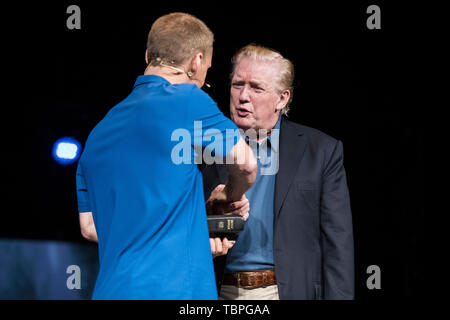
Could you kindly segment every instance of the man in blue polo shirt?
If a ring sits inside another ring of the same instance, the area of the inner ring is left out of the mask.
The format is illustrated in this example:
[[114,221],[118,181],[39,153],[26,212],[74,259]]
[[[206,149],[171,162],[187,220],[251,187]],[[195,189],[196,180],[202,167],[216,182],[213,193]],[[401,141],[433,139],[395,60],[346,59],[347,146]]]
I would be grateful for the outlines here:
[[[155,21],[149,33],[146,56],[148,65],[143,76],[139,76],[130,95],[109,111],[101,122],[90,133],[78,165],[77,176],[77,191],[81,230],[84,237],[93,241],[98,241],[100,268],[92,299],[217,299],[211,251],[209,243],[201,172],[197,166],[199,153],[210,144],[210,140],[200,138],[202,133],[215,128],[214,139],[221,142],[222,147],[214,150],[216,157],[231,156],[229,180],[222,191],[213,193],[211,200],[228,203],[245,199],[244,193],[251,187],[256,177],[256,163],[251,150],[241,137],[236,143],[235,138],[225,135],[227,129],[237,130],[236,126],[220,112],[215,102],[202,89],[207,71],[211,64],[213,35],[203,22],[188,14],[176,13],[163,16]],[[174,133],[181,129],[190,137],[187,161],[185,155],[174,154],[174,148],[180,142]],[[244,161],[237,161],[238,157],[243,155]],[[236,209],[234,213],[247,214]],[[196,124],[201,123],[201,133]],[[184,159],[181,163],[175,157]]]

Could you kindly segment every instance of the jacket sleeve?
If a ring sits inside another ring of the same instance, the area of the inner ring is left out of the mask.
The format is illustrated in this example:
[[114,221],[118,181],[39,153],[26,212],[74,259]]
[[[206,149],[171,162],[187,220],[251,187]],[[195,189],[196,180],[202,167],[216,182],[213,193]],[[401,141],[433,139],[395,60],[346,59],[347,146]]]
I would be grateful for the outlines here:
[[337,141],[333,151],[325,165],[323,176],[323,180],[321,198],[321,213],[320,217],[321,233],[321,240],[323,263],[323,299],[354,299],[354,251],[352,218],[349,195],[343,161],[343,147],[341,142]]

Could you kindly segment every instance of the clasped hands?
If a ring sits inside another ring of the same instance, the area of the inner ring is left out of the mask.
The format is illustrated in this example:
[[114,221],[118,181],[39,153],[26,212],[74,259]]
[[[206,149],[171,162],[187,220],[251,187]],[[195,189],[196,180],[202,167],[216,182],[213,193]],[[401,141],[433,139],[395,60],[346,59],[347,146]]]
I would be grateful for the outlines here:
[[[205,204],[206,206],[206,210],[208,215],[232,215],[230,214],[241,215],[244,219],[245,222],[249,216],[249,208],[250,210],[249,202],[245,195],[245,194],[237,201],[231,202],[227,200],[227,196],[224,190],[225,185],[219,184],[211,193]],[[211,251],[214,258],[221,255],[225,255],[228,253],[228,249],[232,246],[232,243],[226,238],[221,239],[218,237],[214,238],[210,238]]]

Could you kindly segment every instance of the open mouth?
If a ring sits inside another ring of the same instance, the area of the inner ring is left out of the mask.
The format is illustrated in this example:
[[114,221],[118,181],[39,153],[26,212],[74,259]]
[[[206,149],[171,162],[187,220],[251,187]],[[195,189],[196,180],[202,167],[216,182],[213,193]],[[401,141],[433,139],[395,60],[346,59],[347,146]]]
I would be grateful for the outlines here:
[[236,108],[236,109],[238,116],[243,117],[247,116],[247,115],[251,113],[246,109],[242,108]]

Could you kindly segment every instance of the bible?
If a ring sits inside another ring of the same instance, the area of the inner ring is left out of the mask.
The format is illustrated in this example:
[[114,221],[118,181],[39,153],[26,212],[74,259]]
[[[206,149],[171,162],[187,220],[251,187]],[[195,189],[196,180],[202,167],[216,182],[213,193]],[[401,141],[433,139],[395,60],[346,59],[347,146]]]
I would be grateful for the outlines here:
[[240,231],[244,230],[244,220],[242,216],[238,215],[208,215],[207,218],[209,234],[212,238],[218,237],[222,239],[226,237],[230,241],[232,246],[236,240]]

